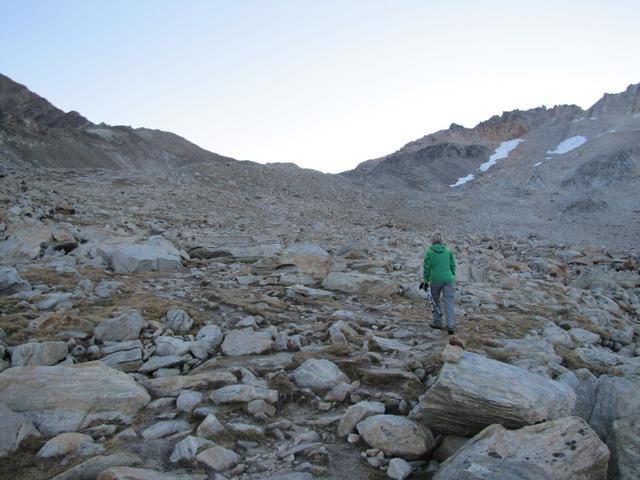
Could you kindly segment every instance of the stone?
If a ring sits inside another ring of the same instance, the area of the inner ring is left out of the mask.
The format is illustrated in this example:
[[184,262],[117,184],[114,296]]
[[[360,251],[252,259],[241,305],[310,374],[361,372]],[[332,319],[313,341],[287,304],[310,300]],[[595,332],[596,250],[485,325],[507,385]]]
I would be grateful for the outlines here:
[[226,433],[226,429],[220,422],[214,414],[208,414],[198,427],[196,431],[196,436],[200,437],[213,440],[222,435]]
[[567,331],[558,326],[552,322],[548,322],[545,326],[543,332],[543,336],[549,343],[567,348],[573,348],[573,341],[571,337]]
[[308,359],[302,365],[292,372],[291,376],[298,387],[309,388],[315,391],[324,391],[329,390],[340,383],[349,381],[348,377],[340,370],[338,366],[326,359]]
[[129,273],[149,271],[177,271],[183,269],[180,252],[168,242],[164,241],[155,245],[151,244],[127,244],[111,245],[103,244],[97,248],[96,254],[106,260],[111,268],[117,273]]
[[407,478],[411,473],[412,469],[410,464],[404,460],[400,458],[394,458],[389,461],[389,464],[387,470],[387,476],[392,479],[397,480],[403,480]]
[[224,336],[220,328],[216,325],[206,325],[200,329],[196,335],[196,341],[206,346],[209,353],[213,352],[217,346],[221,344]]
[[157,336],[154,340],[156,347],[154,354],[157,356],[180,356],[190,352],[191,346],[193,342],[184,341],[182,339],[169,336]]
[[167,473],[152,470],[128,467],[114,467],[102,471],[96,478],[96,480],[206,480],[208,476],[199,474],[191,474]]
[[100,298],[108,298],[112,296],[118,289],[122,284],[121,282],[113,280],[103,280],[95,287],[94,291],[95,295]]
[[136,455],[129,453],[117,453],[107,456],[99,455],[75,466],[52,478],[52,480],[95,480],[102,472],[114,467],[123,466],[127,467],[142,464],[142,460]]
[[37,366],[14,367],[0,373],[0,402],[4,402],[12,411],[20,413],[33,422],[42,433],[48,436],[80,430],[99,420],[108,421],[116,420],[128,423],[136,413],[148,404],[150,400],[148,393],[126,374],[110,368],[99,362],[88,362],[75,365]]
[[180,333],[184,333],[189,331],[193,324],[193,319],[185,311],[180,309],[172,308],[166,314],[164,320],[165,325],[174,332]]
[[571,388],[565,385],[529,372],[523,369],[469,352],[465,352],[458,363],[445,363],[432,386],[420,397],[420,401],[409,415],[441,433],[464,436],[469,436],[494,423],[499,423],[510,429],[570,415],[575,405],[575,394]]
[[313,288],[303,285],[292,285],[287,289],[286,294],[287,298],[300,299],[326,299],[335,298],[335,293],[325,290]]
[[385,405],[379,402],[361,401],[349,407],[341,418],[337,430],[338,437],[344,437],[353,432],[353,431],[358,423],[369,416],[383,414],[385,413]]
[[173,463],[190,463],[194,461],[199,451],[206,447],[211,447],[215,444],[209,440],[189,435],[175,445],[174,449],[170,457],[170,461]]
[[68,347],[66,342],[44,342],[40,343],[29,343],[20,345],[14,348],[11,358],[12,367],[31,365],[40,365],[49,366],[57,364],[64,359],[68,352]]
[[62,456],[75,453],[84,445],[91,445],[95,442],[92,437],[81,433],[71,432],[69,433],[62,433],[47,441],[38,452],[37,456],[41,458],[48,458],[58,456]]
[[581,346],[592,345],[600,345],[602,340],[600,335],[581,328],[573,328],[568,331],[568,333],[574,342]]
[[4,241],[0,243],[0,260],[4,262],[14,262],[28,259],[32,260],[41,255],[41,243],[51,241],[51,233],[44,224],[37,222],[37,223],[21,225]]
[[31,285],[19,275],[16,269],[5,267],[0,267],[0,294],[5,295],[11,295],[20,292],[31,290]]
[[138,371],[142,373],[150,373],[161,368],[165,368],[172,367],[177,365],[181,365],[190,360],[191,360],[191,356],[179,356],[175,355],[159,356],[154,355],[141,365]]
[[146,323],[138,310],[129,310],[113,318],[104,320],[96,327],[94,333],[97,340],[104,342],[108,341],[115,342],[119,342],[138,339],[140,332],[146,325]]
[[359,434],[366,443],[372,447],[380,449],[388,456],[395,456],[407,459],[417,459],[434,448],[435,442],[430,430],[403,416],[382,414],[370,416],[358,423],[356,427]]
[[325,277],[329,272],[331,265],[330,256],[325,250],[318,246],[310,244],[295,244],[286,248],[278,254],[264,258],[256,262],[251,269],[253,273],[259,275],[264,275],[277,271],[279,274],[285,272],[306,275],[320,279]]
[[100,361],[109,367],[127,372],[135,371],[142,366],[142,348],[135,348],[130,350],[122,350],[116,351],[101,358]]
[[197,455],[197,460],[209,468],[215,471],[222,472],[229,470],[237,465],[240,460],[240,456],[233,451],[219,446],[215,446],[204,451]]
[[458,363],[462,357],[464,353],[464,349],[460,347],[455,345],[447,344],[444,349],[442,353],[442,361],[450,363]]
[[372,335],[371,338],[375,346],[379,349],[383,351],[396,351],[405,352],[411,350],[410,346],[398,340],[385,338],[383,337]]
[[606,478],[609,452],[605,445],[583,419],[576,417],[566,417],[559,419],[521,428],[517,430],[507,430],[502,425],[496,424],[487,427],[471,439],[441,466],[433,478],[439,480],[454,478],[495,479],[499,478],[532,479],[552,478],[556,480],[571,480],[579,478],[586,480],[600,480]]
[[176,406],[179,410],[189,414],[193,411],[196,406],[202,402],[204,396],[201,392],[195,391],[182,391],[176,400]]
[[165,421],[161,421],[156,423],[142,431],[141,435],[145,440],[149,440],[161,438],[180,432],[191,431],[192,427],[189,423],[183,420],[167,420]]
[[272,349],[274,343],[272,337],[266,332],[256,332],[249,328],[245,328],[240,330],[233,330],[227,333],[221,347],[224,354],[230,356],[237,356],[253,354],[261,354],[267,352]]
[[0,458],[6,456],[15,451],[19,448],[23,441],[30,439],[36,439],[41,436],[33,423],[22,415],[15,413],[2,403],[0,403]]
[[434,451],[433,456],[434,459],[440,462],[444,461],[450,457],[462,447],[470,439],[467,437],[461,437],[457,436],[447,435],[443,439],[439,447]]
[[213,370],[205,373],[154,378],[152,379],[142,379],[138,382],[143,386],[155,397],[176,397],[184,390],[194,390],[216,388],[223,386],[238,383],[236,378],[231,372],[219,370]]
[[394,284],[386,280],[376,276],[352,272],[331,272],[322,280],[322,287],[327,290],[351,294],[357,294],[388,297],[398,292],[398,287]]
[[278,398],[278,391],[251,385],[237,384],[239,385],[229,385],[215,390],[211,393],[209,398],[216,404],[238,403],[246,403],[255,400],[263,400],[273,404],[277,402]]

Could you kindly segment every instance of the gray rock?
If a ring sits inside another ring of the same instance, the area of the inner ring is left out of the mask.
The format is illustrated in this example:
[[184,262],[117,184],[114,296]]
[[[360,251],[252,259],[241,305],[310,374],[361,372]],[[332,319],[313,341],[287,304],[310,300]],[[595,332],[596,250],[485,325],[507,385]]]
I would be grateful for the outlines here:
[[120,350],[105,356],[100,359],[100,361],[112,368],[128,372],[137,370],[142,364],[142,352],[141,348],[135,348],[130,350]]
[[203,398],[203,393],[196,391],[183,391],[176,400],[176,406],[179,410],[189,414],[193,411],[196,406],[202,402]]
[[209,397],[215,404],[238,403],[246,403],[255,400],[263,400],[273,404],[277,402],[278,398],[278,391],[251,385],[242,385],[229,385],[218,389],[212,392]]
[[0,458],[5,456],[17,450],[25,439],[32,438],[40,438],[40,434],[31,421],[26,418],[22,415],[15,413],[2,403],[0,403]]
[[261,354],[267,352],[272,349],[274,343],[270,334],[266,332],[256,332],[249,328],[245,328],[240,330],[233,330],[227,333],[221,347],[224,354],[230,356],[237,356],[253,354]]
[[12,367],[31,365],[41,365],[50,366],[58,363],[64,359],[68,352],[68,348],[66,342],[44,342],[40,343],[29,343],[20,345],[14,348],[11,359]]
[[158,422],[142,431],[141,435],[145,440],[149,440],[161,438],[180,432],[191,431],[192,427],[189,423],[183,420],[168,420]]
[[325,290],[313,288],[303,285],[292,285],[287,289],[286,296],[290,298],[297,299],[320,299],[335,298],[335,293]]
[[180,252],[168,242],[164,241],[156,244],[131,244],[109,245],[101,245],[96,251],[97,255],[105,259],[116,273],[128,273],[148,271],[175,271],[183,269]]
[[411,350],[411,347],[404,343],[398,340],[390,339],[373,335],[371,338],[373,342],[380,350],[385,351],[398,351],[405,352]]
[[47,441],[38,452],[37,456],[41,458],[47,458],[72,454],[76,454],[82,446],[92,445],[94,441],[92,437],[81,433],[72,432],[68,433],[62,433]]
[[52,480],[95,480],[101,472],[114,467],[125,466],[141,465],[142,461],[139,456],[129,453],[117,453],[112,455],[106,456],[99,455],[75,466],[68,470],[52,478]]
[[567,348],[573,348],[573,341],[571,337],[567,331],[558,326],[552,322],[548,322],[545,326],[543,331],[543,335],[549,343]]
[[126,374],[110,368],[99,362],[89,362],[76,365],[38,366],[15,367],[0,373],[0,402],[4,402],[11,410],[22,414],[33,422],[42,433],[48,436],[66,432],[72,432],[85,428],[97,420],[117,420],[127,423],[131,421],[132,416],[149,403],[150,398],[146,391],[138,385]]
[[95,295],[100,298],[107,298],[112,296],[122,284],[121,282],[112,280],[103,280],[95,287],[94,291]]
[[369,416],[383,414],[385,413],[385,405],[379,402],[361,401],[354,405],[351,405],[346,411],[339,422],[337,430],[338,436],[344,437],[353,432],[353,431],[358,423]]
[[364,441],[373,448],[377,448],[383,451],[385,455],[411,459],[417,459],[435,447],[435,441],[430,430],[403,416],[389,415],[375,415],[369,417],[357,424],[356,428]]
[[240,456],[233,451],[219,446],[215,446],[204,451],[197,455],[197,459],[198,461],[214,471],[224,472],[236,466],[240,460]]
[[253,265],[252,270],[254,274],[263,275],[276,271],[279,273],[285,272],[294,273],[305,275],[320,279],[327,275],[330,269],[331,263],[329,254],[325,250],[318,246],[309,244],[296,244],[286,248],[279,254],[261,259]]
[[120,351],[124,351],[136,349],[142,349],[143,345],[139,340],[130,340],[132,341],[120,342],[104,342],[104,344],[100,349],[103,354],[107,355],[116,352]]
[[114,467],[103,471],[97,476],[96,480],[207,480],[207,475],[196,474],[164,473],[158,471],[138,468],[126,467]]
[[142,379],[138,382],[143,386],[155,397],[176,397],[184,390],[194,390],[216,388],[226,385],[237,383],[237,379],[232,373],[225,371],[209,371],[205,373],[155,378],[151,379]]
[[486,358],[466,351],[458,363],[444,363],[435,382],[420,399],[420,403],[411,411],[411,417],[422,421],[431,428],[446,434],[469,436],[494,423],[499,423],[509,428],[513,428],[570,415],[575,405],[575,394],[570,387],[511,365]]
[[450,458],[442,464],[433,480],[444,480],[452,478],[495,479],[512,479],[535,480],[545,478],[564,480],[582,479],[587,480],[603,480],[606,476],[609,453],[607,448],[583,419],[576,417],[567,417],[535,425],[524,427],[518,430],[507,430],[501,425],[490,425],[470,440]]
[[322,283],[323,288],[327,290],[343,292],[344,293],[357,294],[388,297],[392,295],[398,291],[398,287],[391,282],[376,276],[351,272],[330,272],[324,279]]
[[181,333],[188,332],[191,328],[193,324],[193,319],[185,311],[180,309],[172,308],[166,314],[164,320],[166,326],[174,332]]
[[94,333],[97,340],[105,342],[106,341],[119,342],[138,339],[140,332],[146,325],[146,323],[138,310],[129,310],[113,318],[104,320],[96,327]]
[[222,343],[224,336],[220,328],[216,325],[206,325],[200,329],[196,335],[196,341],[206,346],[209,353],[212,353],[216,347]]
[[19,275],[16,269],[4,267],[0,267],[0,294],[9,295],[24,291],[27,291],[31,289],[30,284]]
[[193,436],[190,435],[176,444],[169,460],[173,463],[180,463],[178,462],[190,463],[194,461],[199,451],[206,447],[210,447],[214,445],[210,440]]
[[290,374],[297,386],[304,388],[309,388],[315,391],[323,391],[328,390],[340,383],[349,381],[348,377],[333,363],[325,359],[308,359],[299,367]]
[[158,356],[180,356],[190,352],[192,342],[188,342],[181,339],[169,336],[157,336],[154,341],[156,346],[155,355]]
[[434,451],[433,456],[434,459],[440,462],[443,462],[457,452],[463,446],[464,446],[469,439],[468,437],[463,437],[448,435],[443,438],[442,442],[438,448]]
[[403,480],[407,478],[411,473],[412,469],[410,464],[404,460],[400,458],[394,458],[390,460],[387,470],[387,476],[392,479],[397,480]]
[[153,355],[155,356],[150,357],[148,361],[141,365],[138,371],[142,373],[148,373],[152,372],[161,368],[165,368],[183,364],[188,361],[191,360],[191,356],[179,356],[173,355],[161,356],[157,356]]
[[197,436],[200,437],[213,440],[222,435],[226,433],[226,429],[220,422],[214,414],[208,414],[198,427],[196,433]]

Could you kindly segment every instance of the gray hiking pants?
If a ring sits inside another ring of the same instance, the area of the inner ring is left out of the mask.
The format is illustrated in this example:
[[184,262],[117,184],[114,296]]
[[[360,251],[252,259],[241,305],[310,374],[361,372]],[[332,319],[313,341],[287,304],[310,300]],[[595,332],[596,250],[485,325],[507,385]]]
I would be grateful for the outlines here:
[[[454,300],[455,288],[454,283],[446,283],[442,284],[431,284],[431,290],[433,298],[441,313],[443,311],[441,305],[440,298],[441,292],[444,302],[444,312],[446,319],[447,327],[451,328],[455,328],[454,307]],[[435,325],[442,326],[442,317],[434,309],[433,314],[433,322]]]

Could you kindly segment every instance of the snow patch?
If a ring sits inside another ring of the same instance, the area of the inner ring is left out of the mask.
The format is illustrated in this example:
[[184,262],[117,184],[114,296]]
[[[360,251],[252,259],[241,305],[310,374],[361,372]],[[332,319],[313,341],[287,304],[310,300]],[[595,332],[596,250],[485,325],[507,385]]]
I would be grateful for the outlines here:
[[537,167],[541,165],[542,163],[543,162],[538,162],[534,164],[534,167]]
[[550,155],[553,154],[560,155],[568,152],[580,146],[586,142],[587,138],[583,136],[578,135],[578,136],[571,137],[565,140],[558,145],[555,150],[546,152]]
[[585,120],[585,117],[581,117],[579,118],[575,119],[570,123],[578,123]]
[[474,179],[476,177],[472,174],[470,174],[464,177],[460,177],[455,184],[449,186],[452,188],[454,188],[462,185]]
[[491,155],[488,161],[480,165],[480,170],[483,172],[487,171],[489,168],[496,164],[499,159],[507,158],[510,152],[517,147],[518,144],[524,140],[522,139],[514,139],[508,141],[502,142],[495,150],[494,154]]

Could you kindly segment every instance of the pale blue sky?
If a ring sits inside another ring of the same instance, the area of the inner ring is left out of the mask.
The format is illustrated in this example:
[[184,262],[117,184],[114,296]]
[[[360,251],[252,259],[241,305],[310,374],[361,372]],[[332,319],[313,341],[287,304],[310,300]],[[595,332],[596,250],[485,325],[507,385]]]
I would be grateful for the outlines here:
[[457,122],[469,127],[505,110],[571,102],[587,108],[605,92],[615,93],[640,80],[640,63],[638,59],[640,2],[633,0],[583,1],[342,1],[50,0],[0,0],[0,71],[66,110],[77,110],[93,121],[170,130],[216,153],[262,162],[294,162],[301,166],[331,172],[344,171],[365,160],[393,152],[407,142]]

